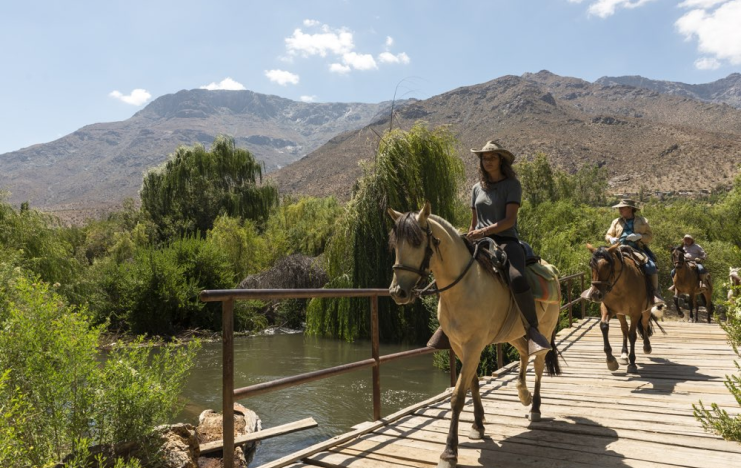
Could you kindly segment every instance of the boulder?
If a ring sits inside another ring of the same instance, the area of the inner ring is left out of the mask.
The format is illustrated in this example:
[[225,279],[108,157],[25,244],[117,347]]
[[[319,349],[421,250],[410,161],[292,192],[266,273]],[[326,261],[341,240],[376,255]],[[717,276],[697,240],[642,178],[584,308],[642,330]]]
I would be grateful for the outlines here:
[[[199,416],[199,422],[196,432],[200,444],[222,440],[222,415],[210,409],[202,412]],[[235,417],[234,428],[235,437],[249,434],[261,430],[261,420],[254,411],[248,409],[240,404],[234,403],[234,410]],[[234,454],[235,467],[246,468],[253,458],[259,442],[254,442],[235,447]],[[220,468],[223,453],[219,451],[202,455],[198,460],[198,468]]]

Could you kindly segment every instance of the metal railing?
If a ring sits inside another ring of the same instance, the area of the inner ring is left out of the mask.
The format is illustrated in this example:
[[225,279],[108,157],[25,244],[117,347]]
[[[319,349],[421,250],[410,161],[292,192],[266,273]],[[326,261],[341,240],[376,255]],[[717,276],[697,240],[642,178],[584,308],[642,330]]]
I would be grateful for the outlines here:
[[[276,289],[246,290],[233,289],[229,290],[205,290],[200,293],[200,300],[204,302],[222,302],[222,407],[223,467],[233,467],[234,437],[234,415],[233,406],[235,400],[295,386],[305,383],[342,374],[364,368],[372,367],[372,386],[373,416],[376,421],[381,418],[380,364],[399,359],[436,352],[434,348],[427,347],[381,356],[379,354],[378,297],[389,297],[388,289]],[[233,316],[235,300],[273,299],[350,298],[368,297],[371,302],[371,358],[364,360],[235,389],[234,384],[234,343]],[[568,308],[570,327],[573,319],[573,305],[581,301],[581,297],[572,301],[572,280],[581,276],[581,286],[584,290],[584,273],[561,277],[560,283],[567,282],[567,303],[561,306],[561,310]],[[450,385],[454,386],[457,379],[454,353],[449,349],[450,375]],[[497,365],[500,370],[504,365],[502,344],[497,344]],[[581,313],[583,319],[585,310],[583,301]]]

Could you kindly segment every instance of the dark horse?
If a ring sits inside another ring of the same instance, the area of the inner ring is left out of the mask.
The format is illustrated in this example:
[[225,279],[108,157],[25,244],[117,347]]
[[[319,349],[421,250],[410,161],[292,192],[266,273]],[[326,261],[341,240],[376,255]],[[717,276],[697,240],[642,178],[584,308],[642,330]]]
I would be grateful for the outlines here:
[[[645,354],[650,354],[652,350],[649,338],[653,333],[652,321],[658,324],[657,319],[663,315],[663,307],[652,307],[648,299],[646,278],[636,261],[629,255],[623,253],[619,244],[608,247],[595,248],[588,244],[587,248],[593,253],[590,262],[592,273],[591,288],[583,293],[583,297],[594,302],[600,303],[601,317],[600,327],[603,337],[607,366],[610,371],[616,371],[620,366],[613,355],[609,340],[609,320],[616,314],[620,322],[623,338],[621,359],[625,365],[629,362],[627,370],[631,374],[637,372],[635,351],[636,329],[643,339],[643,350]],[[627,342],[630,339],[630,353],[628,354]],[[630,317],[630,326],[628,325],[626,317]]]
[[701,288],[699,278],[696,270],[697,266],[692,262],[685,259],[685,251],[682,246],[672,247],[672,260],[675,270],[675,274],[673,278],[674,288],[674,301],[679,317],[685,317],[679,305],[679,295],[684,294],[689,295],[689,322],[695,322],[699,321],[699,309],[697,305],[697,298],[698,294],[703,296],[707,312],[707,323],[710,323],[714,309],[712,298],[713,287],[710,281],[710,274],[707,275],[707,288]]

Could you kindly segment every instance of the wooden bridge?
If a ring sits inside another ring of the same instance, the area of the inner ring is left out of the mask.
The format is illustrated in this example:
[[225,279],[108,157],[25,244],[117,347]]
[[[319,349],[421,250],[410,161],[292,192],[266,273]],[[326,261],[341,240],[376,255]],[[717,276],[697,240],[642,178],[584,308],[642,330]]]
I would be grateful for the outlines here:
[[[588,318],[558,333],[563,375],[543,378],[543,422],[531,423],[526,419],[527,411],[517,398],[515,363],[503,369],[499,376],[483,380],[481,390],[486,412],[486,438],[474,442],[465,436],[473,420],[470,400],[461,416],[459,467],[476,467],[667,467],[722,468],[741,467],[741,444],[727,441],[704,431],[693,415],[692,404],[702,400],[708,408],[714,402],[734,416],[740,408],[724,385],[725,375],[735,375],[734,354],[727,342],[725,333],[716,325],[662,322],[667,334],[656,333],[652,339],[653,353],[649,356],[639,353],[637,357],[638,374],[627,375],[624,366],[614,373],[607,371],[598,319]],[[361,424],[352,431],[265,465],[260,468],[323,466],[364,468],[434,467],[443,448],[449,424],[450,406],[449,391],[376,421]],[[616,321],[610,332],[614,343],[620,343],[620,329]],[[532,389],[532,371],[528,381]]]

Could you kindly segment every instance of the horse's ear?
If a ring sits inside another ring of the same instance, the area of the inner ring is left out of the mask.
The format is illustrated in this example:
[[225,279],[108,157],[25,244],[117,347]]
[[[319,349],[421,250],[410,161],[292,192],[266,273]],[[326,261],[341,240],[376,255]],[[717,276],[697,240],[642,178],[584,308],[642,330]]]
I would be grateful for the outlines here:
[[618,249],[620,249],[619,248],[621,244],[617,243],[614,244],[608,247],[608,252],[612,252],[611,253]]
[[593,245],[589,243],[588,242],[586,246],[589,251],[593,253],[597,250],[596,248],[592,246]]
[[426,201],[424,206],[423,207],[420,211],[417,217],[417,221],[421,224],[425,221],[427,220],[431,213],[431,206],[429,202],[430,201]]
[[391,218],[395,221],[399,219],[402,215],[402,213],[396,211],[391,208],[388,208],[387,212]]

